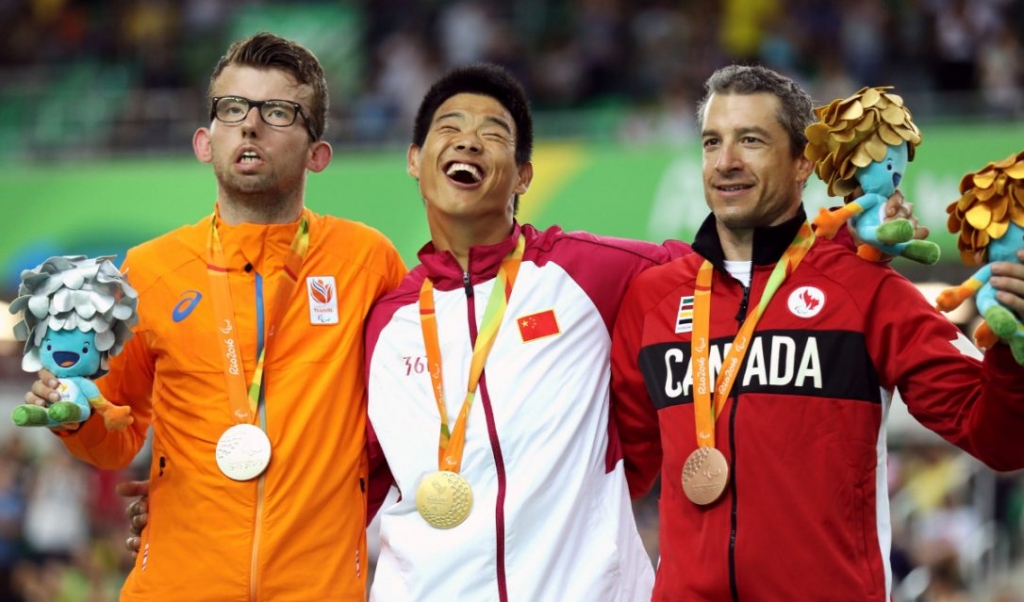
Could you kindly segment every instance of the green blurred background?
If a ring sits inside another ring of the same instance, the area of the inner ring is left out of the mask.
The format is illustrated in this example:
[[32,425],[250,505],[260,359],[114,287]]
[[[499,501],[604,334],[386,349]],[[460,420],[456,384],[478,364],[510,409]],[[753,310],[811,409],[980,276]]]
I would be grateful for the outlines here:
[[[56,254],[123,254],[130,246],[198,219],[212,210],[216,191],[210,167],[188,157],[77,161],[55,165],[0,165],[0,190],[5,198],[0,253],[4,293],[10,297],[20,271]],[[702,194],[699,145],[695,139],[689,149],[608,143],[541,142],[535,151],[535,184],[521,202],[520,219],[541,226],[558,224],[569,230],[581,229],[603,234],[660,241],[671,237],[689,240],[707,213]],[[429,236],[414,181],[405,173],[405,151],[397,148],[367,152],[339,151],[327,171],[309,176],[307,203],[316,211],[365,222],[391,238],[411,266],[416,252]],[[932,230],[932,239],[942,246],[944,266],[960,265],[954,236],[947,232],[945,207],[958,197],[958,185],[962,175],[1024,148],[1024,128],[1019,124],[957,126],[937,123],[923,131],[923,141],[901,187],[922,223]],[[810,209],[840,202],[827,197],[822,183],[814,178],[805,193]]]
[[[329,140],[335,149],[335,161],[324,173],[310,175],[306,200],[314,210],[365,222],[391,238],[410,266],[428,234],[415,183],[405,172],[405,150],[417,104],[431,82],[450,66],[478,60],[501,63],[523,81],[535,111],[535,179],[519,210],[522,221],[647,240],[690,239],[705,216],[694,109],[706,77],[717,68],[733,62],[759,62],[792,76],[820,105],[851,94],[864,85],[895,85],[925,137],[900,188],[943,250],[943,260],[932,268],[897,259],[892,265],[917,282],[957,282],[972,270],[960,265],[953,235],[946,232],[946,206],[957,197],[961,176],[1024,149],[1024,0],[722,0],[716,3],[655,0],[181,0],[0,0],[0,301],[13,299],[20,271],[57,254],[123,255],[128,247],[210,214],[217,194],[211,168],[192,159],[189,138],[210,120],[204,93],[212,67],[231,41],[266,29],[310,47],[324,64],[331,95]],[[900,602],[943,600],[1024,601],[1024,476],[994,473],[921,427],[897,401],[888,413],[886,461],[892,523],[893,600]],[[112,602],[132,562],[124,550],[124,502],[113,495],[113,483],[146,474],[148,451],[126,472],[99,471],[73,461],[45,429],[16,429],[0,419],[0,602]],[[20,368],[21,346],[0,335],[0,414],[7,415],[34,379]],[[657,493],[635,504],[638,527],[652,557],[657,559]],[[838,204],[813,177],[804,194],[809,210]],[[64,541],[42,545],[32,525],[57,525]],[[37,561],[49,551],[61,562],[45,567]],[[965,306],[964,328],[974,311]]]

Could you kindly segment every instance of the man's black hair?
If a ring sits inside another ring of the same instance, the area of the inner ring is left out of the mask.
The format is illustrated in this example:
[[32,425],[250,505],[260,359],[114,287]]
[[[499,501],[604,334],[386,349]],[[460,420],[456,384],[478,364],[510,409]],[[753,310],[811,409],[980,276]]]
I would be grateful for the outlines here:
[[453,96],[464,93],[488,96],[498,101],[512,116],[516,128],[515,157],[517,165],[522,165],[531,160],[533,141],[532,119],[526,94],[520,82],[506,69],[494,64],[478,63],[454,68],[434,83],[422,100],[415,120],[412,143],[418,147],[422,147],[437,109],[446,101]]

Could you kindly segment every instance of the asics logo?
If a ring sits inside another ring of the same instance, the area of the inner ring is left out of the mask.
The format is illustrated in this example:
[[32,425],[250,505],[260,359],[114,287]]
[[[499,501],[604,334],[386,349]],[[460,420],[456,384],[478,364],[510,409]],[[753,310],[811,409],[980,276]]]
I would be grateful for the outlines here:
[[203,295],[197,290],[187,290],[183,292],[179,301],[172,310],[172,320],[177,323],[182,321],[187,318],[198,304]]

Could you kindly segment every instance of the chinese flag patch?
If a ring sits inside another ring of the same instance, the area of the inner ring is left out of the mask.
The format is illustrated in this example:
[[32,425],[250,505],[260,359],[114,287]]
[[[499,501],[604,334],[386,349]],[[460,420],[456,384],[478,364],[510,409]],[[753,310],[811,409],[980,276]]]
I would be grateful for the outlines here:
[[559,334],[560,330],[553,308],[545,311],[517,318],[517,323],[523,342],[529,342],[541,338]]

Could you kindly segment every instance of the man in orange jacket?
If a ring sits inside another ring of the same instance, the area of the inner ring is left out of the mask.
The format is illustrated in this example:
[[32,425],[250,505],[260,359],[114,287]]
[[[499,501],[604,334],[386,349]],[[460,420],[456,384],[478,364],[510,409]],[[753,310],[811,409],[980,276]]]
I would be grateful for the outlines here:
[[[396,250],[382,234],[361,224],[316,214],[303,206],[306,171],[321,172],[332,159],[332,147],[324,140],[328,100],[322,66],[307,49],[274,35],[262,33],[234,43],[215,68],[209,86],[210,126],[197,129],[192,142],[198,160],[212,165],[218,186],[214,214],[129,250],[124,266],[140,295],[138,328],[122,353],[112,358],[109,374],[96,381],[103,395],[114,404],[130,406],[135,422],[124,432],[109,431],[95,417],[58,433],[73,455],[105,469],[124,468],[142,447],[148,427],[153,426],[153,449],[149,480],[148,523],[134,567],[122,591],[122,600],[161,601],[364,600],[367,563],[366,523],[365,390],[363,374],[363,320],[374,301],[397,284],[406,271]],[[43,372],[25,399],[42,405],[55,398],[53,375]],[[309,508],[329,508],[331,513],[308,512]]]

